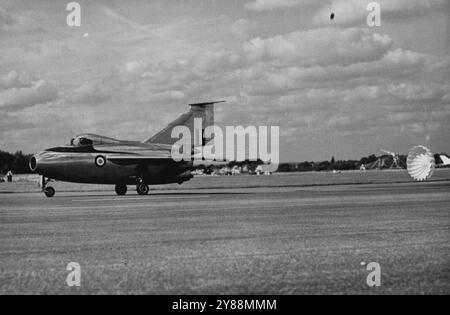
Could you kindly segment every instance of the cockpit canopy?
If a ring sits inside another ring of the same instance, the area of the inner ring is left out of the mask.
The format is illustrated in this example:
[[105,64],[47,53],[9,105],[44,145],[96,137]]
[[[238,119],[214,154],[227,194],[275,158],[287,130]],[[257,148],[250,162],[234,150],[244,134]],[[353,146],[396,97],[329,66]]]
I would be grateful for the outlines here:
[[83,146],[104,145],[113,144],[117,144],[121,141],[111,138],[97,135],[93,134],[82,134],[84,135],[79,135],[72,139],[71,138],[70,145],[72,146],[76,146],[78,147]]

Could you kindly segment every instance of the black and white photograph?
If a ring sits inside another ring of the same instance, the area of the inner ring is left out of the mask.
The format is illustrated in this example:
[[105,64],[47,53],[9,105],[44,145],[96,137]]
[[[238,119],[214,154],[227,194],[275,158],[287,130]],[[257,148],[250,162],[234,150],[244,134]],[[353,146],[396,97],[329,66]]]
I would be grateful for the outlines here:
[[0,295],[137,295],[158,296],[153,305],[170,312],[219,313],[246,311],[274,313],[287,308],[287,298],[300,295],[449,295],[450,285],[450,1],[444,0],[0,0]]

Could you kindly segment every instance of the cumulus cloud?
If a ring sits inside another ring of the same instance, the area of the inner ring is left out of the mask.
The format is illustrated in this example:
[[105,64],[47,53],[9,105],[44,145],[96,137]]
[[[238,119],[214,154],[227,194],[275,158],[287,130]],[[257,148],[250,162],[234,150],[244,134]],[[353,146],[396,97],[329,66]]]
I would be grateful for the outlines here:
[[319,29],[304,31],[298,31],[265,39],[258,38],[254,39],[243,48],[250,60],[275,60],[279,63],[300,65],[305,66],[339,64],[344,65],[371,60],[375,60],[386,53],[391,48],[393,41],[389,36],[371,32],[365,29],[353,28],[342,30],[335,28],[323,28]]
[[0,7],[0,29],[2,32],[0,36],[6,36],[11,35],[13,36],[20,32],[30,34],[44,33],[45,24],[42,23],[42,16],[39,14],[33,11],[24,10],[19,13],[15,12],[13,13],[6,10]]
[[89,105],[97,105],[111,100],[112,91],[107,83],[103,82],[86,82],[73,91],[70,91],[68,98],[74,103],[83,103]]
[[248,20],[244,19],[240,19],[238,20],[232,24],[231,29],[232,33],[238,38],[243,39],[248,39],[250,30],[251,28],[251,24]]
[[58,94],[54,88],[48,84],[45,80],[40,79],[31,83],[33,84],[29,87],[17,87],[6,90],[0,93],[0,108],[6,108],[12,110],[18,110],[26,107],[30,107],[39,104],[44,104],[56,100],[58,96]]
[[135,74],[139,73],[141,74],[145,69],[146,65],[144,62],[140,61],[132,60],[134,61],[127,61],[123,68],[125,74]]
[[31,75],[26,73],[19,73],[13,70],[6,74],[2,75],[0,75],[0,91],[6,89],[16,88],[27,87],[31,87],[32,85],[32,81],[33,79]]
[[403,77],[416,72],[424,67],[425,60],[418,55],[416,59],[412,60],[397,59],[390,56],[394,55],[406,55],[411,54],[411,52],[399,50],[393,52],[389,52],[380,59],[372,62],[367,62],[355,63],[347,66],[339,65],[325,66],[303,67],[296,66],[286,67],[267,67],[262,76],[254,76],[250,78],[254,80],[252,85],[249,85],[247,92],[253,95],[257,94],[270,95],[279,95],[299,89],[312,88],[319,86],[330,86],[328,85],[340,86],[343,84],[355,84],[363,82],[368,82],[395,77]]
[[416,73],[425,67],[427,60],[425,56],[414,52],[399,49],[385,53],[377,60],[362,62],[357,62],[347,65],[342,65],[336,64],[320,66],[297,66],[271,67],[267,65],[263,66],[257,71],[250,70],[246,76],[248,80],[253,80],[253,84],[249,86],[248,93],[255,94],[281,94],[301,88],[313,88],[317,86],[326,86],[331,84],[339,86],[344,83],[349,84],[356,84],[360,81],[371,81],[384,78],[386,79],[395,77],[399,78]]
[[253,0],[246,3],[245,8],[248,10],[261,12],[266,11],[281,10],[290,8],[302,5],[309,5],[315,2],[315,0]]
[[[90,132],[131,139],[143,139],[160,129],[193,102],[226,99],[231,106],[218,107],[217,118],[219,123],[238,125],[280,125],[282,154],[290,150],[289,161],[305,158],[303,147],[308,146],[307,156],[313,160],[339,151],[354,157],[378,147],[390,148],[385,142],[393,134],[400,137],[391,144],[406,144],[412,132],[420,139],[421,132],[429,133],[431,117],[434,127],[448,125],[450,109],[449,72],[450,60],[439,44],[423,42],[426,34],[414,41],[415,25],[403,18],[388,28],[366,29],[366,0],[325,1],[305,0],[252,0],[245,3],[251,14],[242,15],[231,0],[221,4],[220,19],[205,15],[203,3],[186,10],[180,10],[186,3],[177,4],[178,9],[162,19],[152,19],[156,28],[144,25],[149,17],[140,16],[145,4],[127,3],[127,17],[114,14],[122,11],[122,4],[116,4],[113,13],[90,6],[91,14],[98,14],[98,24],[89,29],[90,38],[79,40],[87,30],[65,32],[50,18],[44,21],[50,36],[40,36],[39,43],[18,20],[0,36],[0,44],[4,48],[0,57],[0,68],[9,70],[0,74],[0,129],[9,147],[27,150],[37,147],[35,134],[48,133],[52,143],[58,144],[81,132]],[[431,13],[439,6],[439,1],[415,1],[381,0],[385,19]],[[440,14],[436,22],[429,16],[420,22],[431,30],[444,22]],[[330,12],[336,12],[335,27],[318,27],[311,19],[319,11],[315,23],[330,23]],[[46,16],[50,4],[36,4],[36,13],[42,5],[40,16]],[[298,17],[286,11],[300,5],[310,5],[304,10],[295,10]],[[274,15],[253,13],[275,10],[286,10]],[[47,137],[38,147],[46,147],[49,141]],[[25,17],[27,10],[16,10]],[[44,125],[53,120],[51,129]],[[342,12],[332,6],[338,5]]]
[[[137,94],[132,96],[135,102],[166,105],[164,123],[170,121],[180,110],[184,110],[183,103],[213,99],[227,99],[231,104],[240,105],[240,110],[217,114],[223,122],[238,124],[270,124],[282,126],[282,135],[305,132],[304,128],[318,132],[333,130],[337,132],[369,133],[374,128],[392,128],[404,124],[411,125],[420,120],[429,108],[421,108],[422,104],[444,104],[448,91],[441,85],[411,83],[412,77],[441,68],[433,74],[439,77],[443,67],[437,67],[436,60],[428,55],[395,47],[393,39],[388,35],[357,28],[340,29],[336,28],[321,28],[304,31],[298,31],[266,38],[257,38],[244,42],[241,49],[217,47],[213,49],[198,50],[177,60],[153,61],[128,61],[122,68],[121,83]],[[413,112],[408,121],[386,119],[387,115]],[[444,110],[442,106],[432,110]],[[442,118],[435,118],[437,123]]]
[[10,14],[0,7],[0,29],[3,27],[11,26],[16,23],[16,19]]
[[[445,98],[450,89],[447,85],[434,83],[428,84],[415,84],[392,80],[386,80],[386,83],[382,83],[378,85],[360,85],[353,87],[350,85],[339,88],[331,88],[317,87],[308,89],[300,90],[287,96],[282,96],[278,98],[279,104],[286,110],[295,110],[296,107],[301,106],[304,110],[307,106],[310,110],[325,106],[329,107],[339,101],[343,107],[350,104],[356,104],[363,102],[377,106],[384,104],[391,106],[390,110],[398,111],[402,114],[411,114],[405,110],[415,111],[427,109],[440,110],[444,109],[447,103]],[[341,111],[346,111],[342,108]]]
[[[329,17],[331,12],[335,13],[335,18],[332,23],[343,25],[353,25],[357,24],[362,25],[365,23],[368,13],[367,8],[368,3],[374,2],[373,0],[334,0],[329,4],[325,5],[314,17],[314,21],[319,24],[329,24],[330,20]],[[375,2],[380,4],[381,8],[382,19],[397,19],[404,17],[419,16],[434,8],[438,8],[444,4],[445,0],[379,0]]]
[[431,82],[427,84],[408,83],[402,82],[403,83],[393,84],[389,85],[386,91],[393,97],[397,99],[403,100],[409,103],[412,102],[418,102],[428,104],[444,104],[448,102],[447,98],[450,92],[450,87],[446,84],[442,84]]

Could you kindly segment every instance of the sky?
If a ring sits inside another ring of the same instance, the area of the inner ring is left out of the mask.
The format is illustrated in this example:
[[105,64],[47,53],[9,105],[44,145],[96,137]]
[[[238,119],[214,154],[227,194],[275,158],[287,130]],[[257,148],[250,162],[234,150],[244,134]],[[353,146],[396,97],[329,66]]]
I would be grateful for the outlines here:
[[87,132],[129,140],[145,140],[186,110],[189,103],[226,99],[227,104],[218,106],[216,118],[219,125],[280,126],[280,161],[356,159],[384,149],[405,154],[414,145],[426,145],[436,152],[450,152],[450,51],[449,32],[450,2],[446,0],[381,0],[381,27],[369,27],[367,23],[367,4],[372,1],[360,0],[105,0],[81,0],[81,27],[67,26],[67,0],[0,0],[0,150],[34,152],[68,142],[74,135]]

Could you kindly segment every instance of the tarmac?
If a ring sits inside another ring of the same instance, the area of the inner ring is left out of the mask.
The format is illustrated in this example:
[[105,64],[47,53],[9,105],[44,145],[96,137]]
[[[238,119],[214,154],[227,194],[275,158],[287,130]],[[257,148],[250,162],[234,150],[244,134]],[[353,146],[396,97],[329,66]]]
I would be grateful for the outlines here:
[[[149,196],[139,196],[132,192],[122,198],[110,192],[61,192],[51,200],[38,193],[0,194],[0,294],[234,294],[450,294],[450,180],[429,183],[398,183],[304,187],[270,187],[211,189],[161,190],[151,192]],[[71,261],[81,266],[80,287],[69,287],[65,281],[70,272],[65,269]],[[370,287],[367,283],[368,274],[367,265],[375,261],[381,268],[381,287]]]

